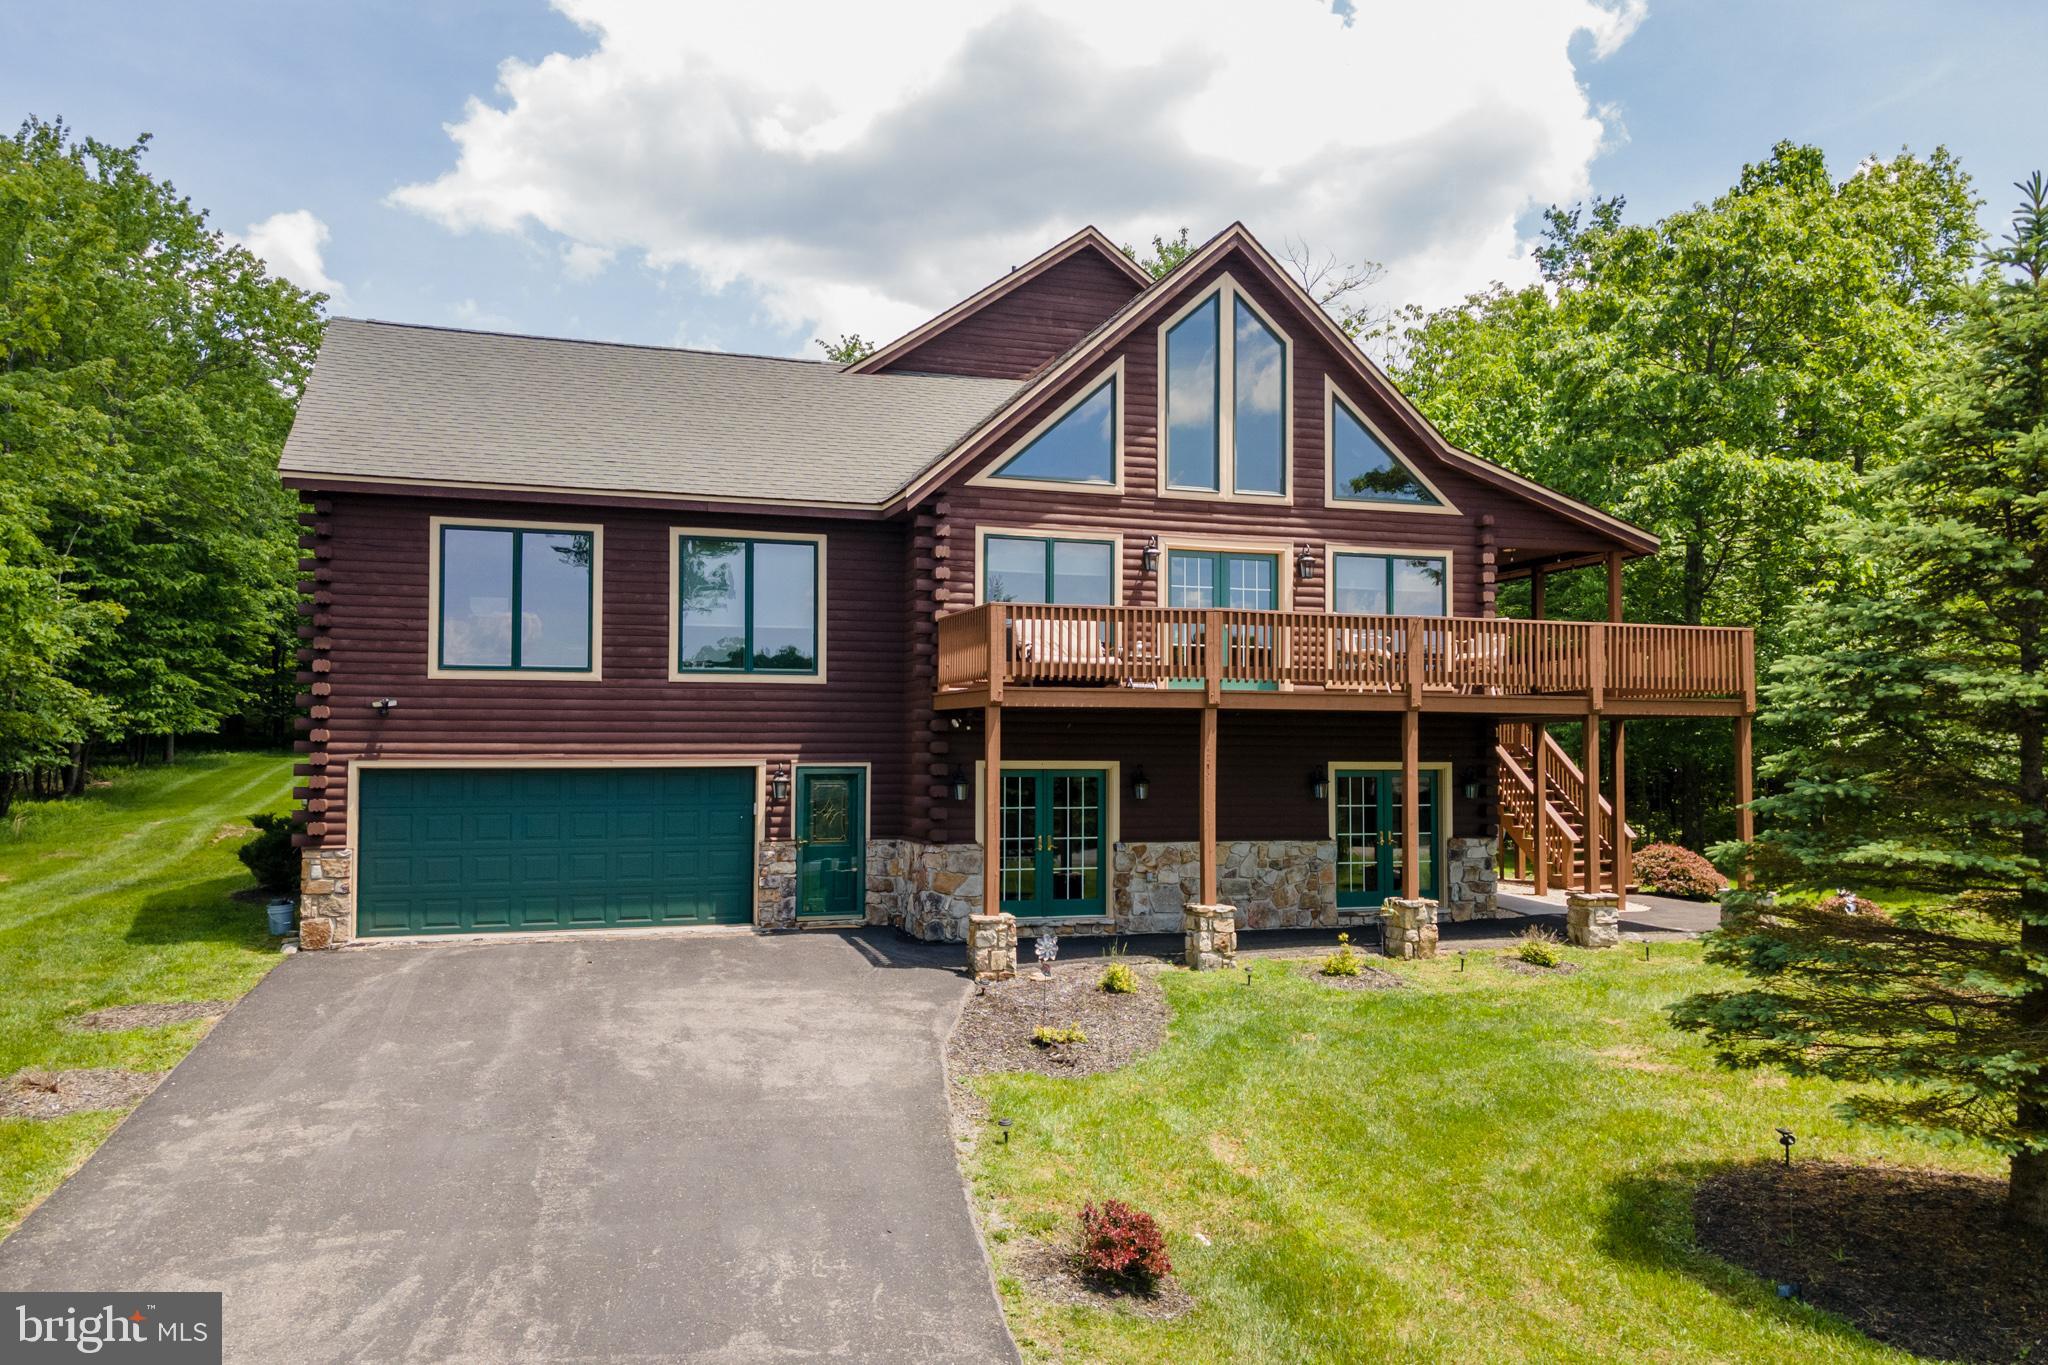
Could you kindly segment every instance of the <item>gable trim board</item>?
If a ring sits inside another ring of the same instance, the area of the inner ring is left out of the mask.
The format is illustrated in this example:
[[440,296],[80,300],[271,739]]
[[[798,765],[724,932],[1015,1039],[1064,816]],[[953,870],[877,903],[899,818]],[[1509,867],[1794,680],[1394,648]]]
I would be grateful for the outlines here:
[[[1103,494],[1122,497],[1125,493],[1125,359],[1120,355],[1114,363],[1094,375],[1035,426],[1004,448],[996,457],[967,481],[972,486],[1046,491]],[[1113,382],[1112,444],[1113,482],[1107,483],[1008,476],[998,472],[1100,390],[1104,382]]]
[[1093,250],[1127,274],[1142,292],[1154,282],[1149,275],[1111,242],[1099,229],[1089,225],[916,328],[844,368],[849,373],[875,373],[979,311],[1084,250]]
[[985,452],[1028,414],[1032,404],[1127,340],[1147,321],[1168,294],[1233,250],[1243,251],[1246,263],[1271,288],[1290,297],[1323,340],[1367,389],[1389,405],[1415,438],[1389,447],[1398,452],[1419,447],[1476,478],[1516,494],[1620,542],[1635,554],[1653,554],[1660,543],[1651,533],[1452,445],[1328,316],[1303,288],[1239,222],[1222,231],[1036,377],[965,436],[944,456],[903,486],[889,504],[892,511],[907,507]]

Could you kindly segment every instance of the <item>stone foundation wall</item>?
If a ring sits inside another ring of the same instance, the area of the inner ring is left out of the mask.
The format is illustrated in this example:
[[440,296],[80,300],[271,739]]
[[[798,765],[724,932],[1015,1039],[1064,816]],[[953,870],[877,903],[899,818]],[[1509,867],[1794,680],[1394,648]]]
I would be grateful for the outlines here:
[[968,915],[981,913],[983,856],[980,844],[929,845],[906,841],[907,883],[901,927],[912,936],[930,941],[965,941]]
[[[1237,907],[1239,923],[1248,929],[1327,927],[1335,926],[1335,844],[1330,841],[1234,841],[1218,845],[1218,900]],[[1199,895],[1199,845],[1191,842],[1125,843],[1114,848],[1112,899],[1114,923],[1103,930],[1122,933],[1175,932],[1183,929],[1183,911]]]
[[343,946],[355,938],[355,913],[351,849],[306,849],[302,856],[302,879],[300,901],[300,947],[313,950]]
[[1492,838],[1470,837],[1452,837],[1446,841],[1441,908],[1444,916],[1454,921],[1503,917],[1498,902],[1498,841]]
[[796,920],[796,846],[793,840],[763,840],[757,854],[757,894],[754,920],[757,927],[766,930],[794,929]]

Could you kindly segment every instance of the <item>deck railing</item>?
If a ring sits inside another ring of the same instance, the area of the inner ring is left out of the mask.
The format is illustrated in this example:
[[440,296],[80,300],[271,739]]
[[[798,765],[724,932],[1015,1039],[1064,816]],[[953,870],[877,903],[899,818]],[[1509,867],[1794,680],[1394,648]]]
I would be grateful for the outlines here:
[[1016,685],[1151,689],[1194,686],[1318,689],[1335,692],[1532,696],[1577,694],[1650,699],[1745,699],[1753,695],[1751,634],[1747,629],[1489,618],[1398,617],[1229,609],[1071,606],[995,603],[943,616],[937,622],[937,685],[940,691]]

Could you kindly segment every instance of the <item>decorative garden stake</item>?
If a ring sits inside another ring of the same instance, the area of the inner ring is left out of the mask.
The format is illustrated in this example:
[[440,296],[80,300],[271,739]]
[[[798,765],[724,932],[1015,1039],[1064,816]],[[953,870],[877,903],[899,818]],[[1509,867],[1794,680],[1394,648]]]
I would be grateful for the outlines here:
[[1245,984],[1249,987],[1252,983],[1252,968],[1248,965],[1245,969],[1246,975],[1246,979]]
[[1013,1121],[1009,1118],[1000,1118],[996,1121],[1001,1133],[1001,1143],[1007,1147],[1009,1139],[1009,1131]]
[[1789,1129],[1779,1126],[1776,1130],[1778,1136],[1778,1140],[1784,1150],[1784,1166],[1789,1169],[1792,1148],[1796,1140],[1795,1136]]
[[1466,954],[1464,950],[1459,951],[1459,972],[1463,973],[1465,969],[1465,964]]
[[1041,933],[1036,937],[1035,953],[1040,966],[1042,976],[1050,977],[1052,973],[1052,964],[1057,954],[1057,935],[1048,933]]

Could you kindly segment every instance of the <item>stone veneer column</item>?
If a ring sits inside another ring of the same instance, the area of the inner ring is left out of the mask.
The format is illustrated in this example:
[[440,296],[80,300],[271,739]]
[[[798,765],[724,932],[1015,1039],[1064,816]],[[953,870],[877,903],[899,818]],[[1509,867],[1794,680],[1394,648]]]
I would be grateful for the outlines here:
[[1591,893],[1566,891],[1567,939],[1574,946],[1590,948],[1605,948],[1617,946],[1620,941],[1620,913],[1618,896],[1610,892]]
[[1226,969],[1234,965],[1237,945],[1236,910],[1230,905],[1187,904],[1182,915],[1185,940],[1185,965],[1192,971]]
[[1439,902],[1429,899],[1409,900],[1390,896],[1382,904],[1382,946],[1385,956],[1402,959],[1433,958],[1437,955]]
[[299,940],[301,949],[316,950],[342,946],[354,939],[355,915],[352,876],[352,851],[345,849],[311,849],[303,850]]
[[758,928],[766,930],[788,930],[796,927],[797,846],[793,840],[762,840],[759,851],[755,923]]
[[972,914],[966,918],[969,974],[976,980],[1005,980],[1015,976],[1017,939],[1016,919],[1010,913],[999,913],[994,915]]

